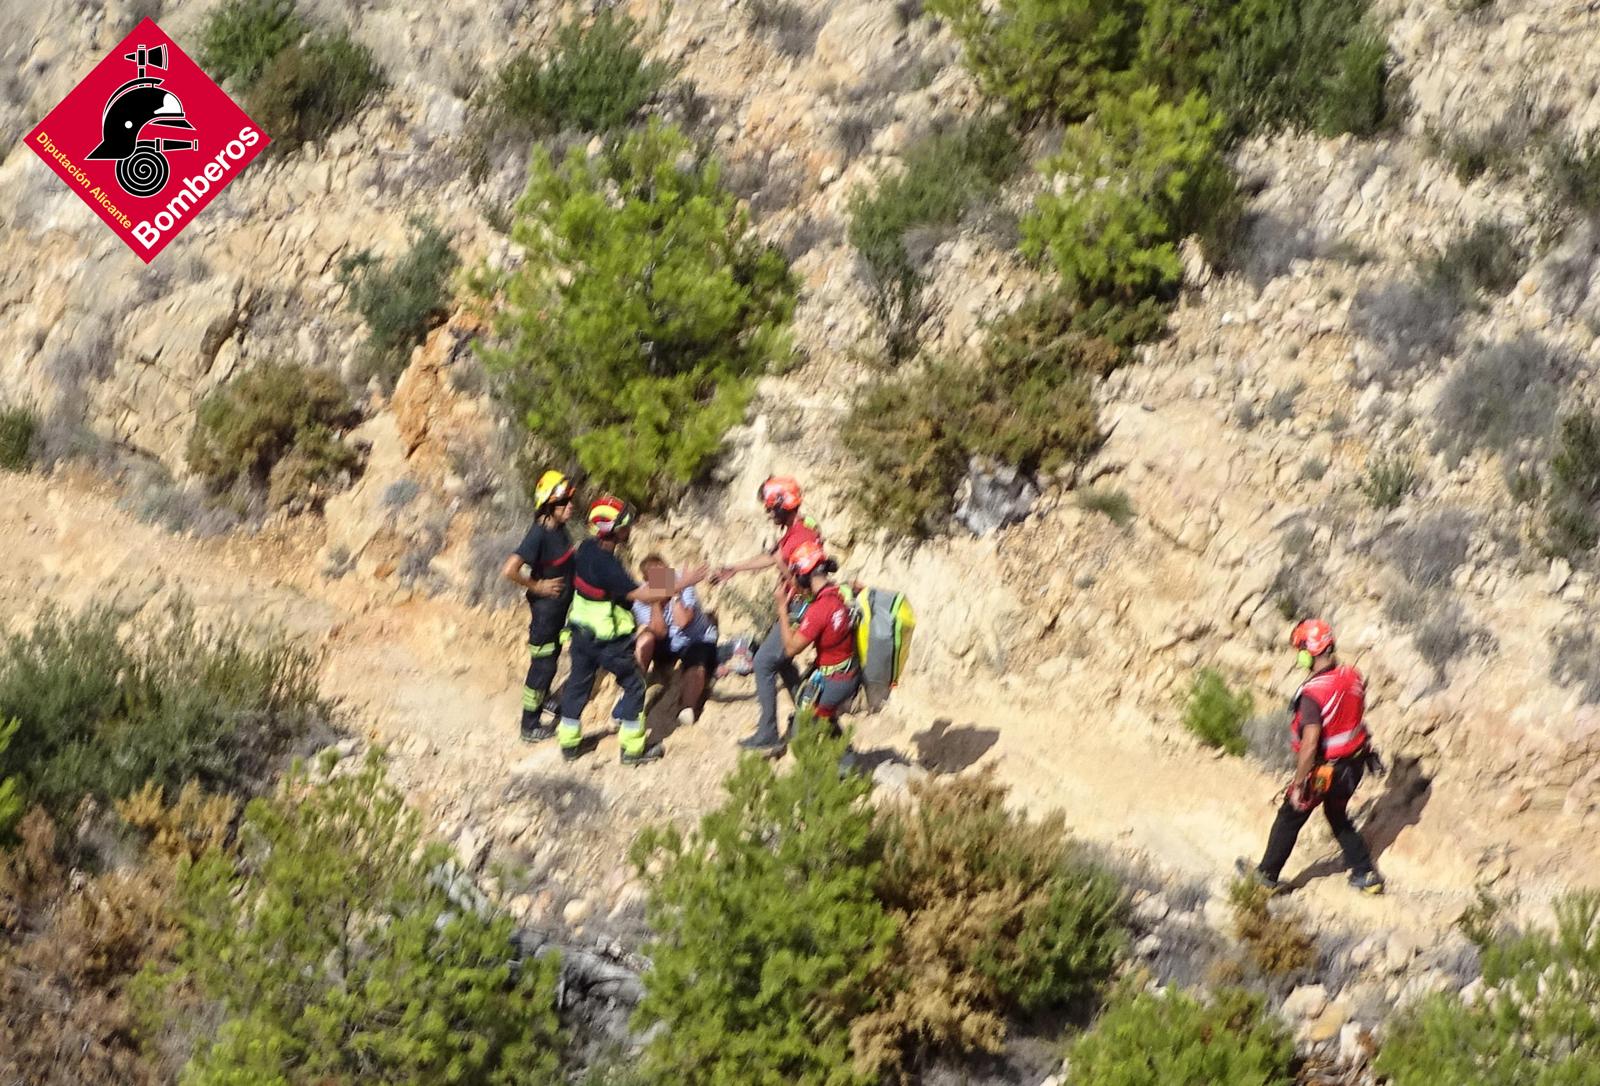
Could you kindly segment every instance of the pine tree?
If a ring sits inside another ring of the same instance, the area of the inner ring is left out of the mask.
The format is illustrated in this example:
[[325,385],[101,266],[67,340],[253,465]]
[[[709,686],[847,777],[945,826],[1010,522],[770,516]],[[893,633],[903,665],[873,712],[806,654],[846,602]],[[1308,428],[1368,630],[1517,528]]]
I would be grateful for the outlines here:
[[251,802],[240,832],[237,858],[214,850],[188,869],[182,884],[184,937],[179,969],[164,981],[188,980],[222,1009],[223,1024],[197,1051],[181,1079],[188,1086],[311,1082],[326,1086],[376,1082],[421,1086],[454,1083],[518,1086],[556,1082],[559,1030],[554,1011],[555,959],[513,963],[510,921],[458,911],[429,875],[445,858],[441,845],[424,846],[417,816],[384,780],[381,762],[373,757],[357,771],[312,788],[303,773],[290,776],[276,798]]
[[883,968],[895,939],[895,925],[874,894],[882,843],[864,799],[871,782],[837,770],[844,743],[813,736],[794,744],[794,769],[780,778],[769,761],[747,756],[729,780],[727,803],[704,818],[697,833],[685,839],[672,829],[645,833],[636,846],[635,861],[652,874],[649,916],[657,934],[639,1024],[667,1026],[646,1052],[646,1071],[657,1080],[694,1086],[847,1086],[874,1081],[877,1076],[853,1066],[849,1025],[876,1000],[871,979]]
[[781,252],[757,239],[735,197],[721,186],[718,163],[701,155],[677,129],[655,123],[591,159],[579,148],[558,166],[542,148],[535,151],[528,190],[519,203],[512,236],[527,250],[527,263],[509,276],[483,285],[497,294],[499,347],[485,351],[485,359],[530,433],[560,458],[574,461],[600,485],[636,502],[653,504],[701,475],[720,448],[724,433],[741,419],[756,376],[788,354],[787,325],[794,306],[796,286]]

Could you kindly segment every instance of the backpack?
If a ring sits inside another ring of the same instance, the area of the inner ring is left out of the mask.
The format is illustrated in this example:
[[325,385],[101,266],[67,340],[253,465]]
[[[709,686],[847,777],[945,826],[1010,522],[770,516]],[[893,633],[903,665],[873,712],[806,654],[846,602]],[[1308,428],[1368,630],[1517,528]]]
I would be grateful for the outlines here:
[[915,626],[914,612],[904,594],[874,588],[848,598],[856,622],[857,654],[861,667],[869,712],[876,712],[885,704],[904,671]]

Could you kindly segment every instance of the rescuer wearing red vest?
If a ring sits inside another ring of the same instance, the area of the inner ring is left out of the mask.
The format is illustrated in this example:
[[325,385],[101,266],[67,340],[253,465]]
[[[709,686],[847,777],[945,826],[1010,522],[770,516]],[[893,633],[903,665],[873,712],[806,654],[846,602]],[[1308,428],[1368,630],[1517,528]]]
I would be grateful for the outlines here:
[[1364,722],[1365,687],[1362,677],[1354,667],[1338,663],[1331,626],[1317,618],[1298,623],[1290,637],[1301,667],[1310,670],[1310,676],[1299,688],[1292,701],[1291,746],[1298,757],[1295,774],[1276,817],[1261,863],[1249,874],[1269,889],[1277,890],[1282,869],[1289,858],[1301,829],[1319,802],[1350,870],[1349,885],[1367,894],[1381,894],[1385,882],[1374,868],[1368,847],[1348,817],[1348,805],[1362,779],[1371,755],[1368,732]]

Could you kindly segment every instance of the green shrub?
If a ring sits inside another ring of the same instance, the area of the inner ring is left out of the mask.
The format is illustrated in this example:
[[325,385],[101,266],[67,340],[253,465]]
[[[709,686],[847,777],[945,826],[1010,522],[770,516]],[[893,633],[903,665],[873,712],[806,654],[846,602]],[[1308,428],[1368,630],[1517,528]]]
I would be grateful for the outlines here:
[[923,1051],[999,1051],[1004,1043],[1008,1016],[1065,1005],[1093,993],[1111,974],[1124,944],[1121,891],[1115,880],[1079,855],[1059,814],[1037,823],[1005,808],[1006,790],[987,773],[913,784],[910,802],[888,807],[879,818],[886,842],[877,893],[900,926],[885,999],[855,1023],[852,1034],[859,1062],[889,1072]]
[[1223,238],[1237,221],[1240,205],[1233,178],[1217,143],[1222,123],[1201,95],[1192,95],[1177,105],[1162,102],[1154,88],[1144,88],[1127,99],[1104,98],[1093,120],[1068,129],[1060,153],[1041,164],[1041,172],[1053,179],[1022,223],[1024,252],[1036,260],[1049,260],[1066,291],[1084,300],[1103,296],[1125,302],[1175,294],[1183,273],[1177,243],[1188,234],[1199,234],[1203,241]]
[[853,499],[879,523],[899,534],[922,537],[938,534],[948,523],[957,489],[974,456],[988,456],[1028,472],[1049,471],[1091,452],[1102,438],[1089,382],[1121,361],[1122,353],[1109,343],[1072,333],[1046,337],[1032,350],[1008,318],[992,326],[983,356],[974,366],[936,359],[920,371],[881,380],[859,393],[841,426],[840,439],[858,466]]
[[1133,521],[1134,513],[1131,501],[1125,491],[1106,487],[1090,487],[1078,491],[1076,495],[1077,504],[1083,509],[1104,515],[1120,528],[1124,528]]
[[321,140],[352,117],[385,82],[368,49],[341,32],[314,36],[303,43],[292,45],[278,52],[249,87],[244,103],[258,125],[273,138],[272,151],[288,155],[306,143]]
[[[199,65],[215,80],[237,90],[249,87],[282,51],[298,42],[309,28],[298,12],[294,0],[226,0],[211,11],[200,33],[200,46],[197,56]],[[275,140],[278,134],[269,127],[268,132]]]
[[722,187],[716,162],[696,158],[688,140],[675,129],[654,124],[593,159],[577,149],[558,167],[542,149],[536,150],[528,191],[519,203],[514,238],[527,249],[527,263],[497,283],[496,329],[502,346],[485,351],[485,361],[528,430],[560,459],[575,460],[597,485],[644,504],[660,502],[703,475],[719,451],[726,430],[741,420],[755,377],[790,354],[787,330],[797,286],[779,250],[757,239],[733,196]]
[[1359,484],[1361,490],[1374,509],[1385,510],[1396,508],[1415,487],[1417,480],[1416,470],[1410,458],[1398,455],[1382,454],[1370,460]]
[[[484,918],[451,902],[433,875],[449,856],[445,846],[423,843],[418,816],[383,778],[382,764],[374,756],[359,771],[311,788],[303,774],[289,777],[277,798],[252,801],[240,830],[237,858],[214,850],[187,869],[181,881],[183,941],[178,950],[179,969],[164,979],[191,985],[219,1008],[221,1024],[204,1033],[182,1078],[196,1082],[314,1082],[350,1086],[360,1082],[550,1084],[558,1082],[559,1029],[554,1007],[559,962],[553,957],[512,962],[510,918]],[[162,980],[147,975],[151,1004],[161,1008]]]
[[[1083,306],[1073,301],[1070,320],[1071,328],[1086,336],[1104,340],[1124,349],[1159,339],[1165,334],[1169,307],[1158,299],[1146,297],[1125,305],[1107,298],[1097,298]],[[1058,293],[1050,296],[1060,301],[1066,301],[1066,295]]]
[[1499,222],[1484,221],[1465,234],[1455,239],[1427,265],[1424,277],[1429,288],[1456,297],[1464,305],[1476,304],[1483,293],[1501,297],[1514,287],[1522,275],[1523,259],[1512,230]]
[[423,341],[428,329],[445,318],[449,299],[446,283],[459,262],[445,235],[434,223],[417,217],[410,222],[413,235],[409,250],[386,267],[367,250],[343,259],[338,278],[348,289],[347,302],[365,319],[369,332],[370,369],[391,385],[408,362],[411,348]]
[[912,353],[923,316],[921,301],[922,277],[905,245],[912,230],[954,227],[968,207],[992,198],[1001,183],[1015,171],[1020,157],[1020,142],[1005,120],[979,117],[917,143],[906,153],[903,171],[882,178],[874,189],[860,188],[852,193],[848,206],[850,221],[848,237],[867,266],[875,313],[884,326],[890,358],[898,360]]
[[533,140],[565,129],[608,134],[632,122],[676,74],[675,65],[647,59],[639,24],[608,9],[586,22],[579,19],[566,22],[557,29],[553,47],[546,53],[528,49],[509,57],[490,84],[474,97],[472,122],[467,133],[464,155],[473,178],[482,179],[491,167],[491,156],[513,144],[525,149]]
[[926,9],[947,23],[963,44],[967,64],[987,94],[1004,102],[1022,118],[1051,117],[1068,121],[1078,121],[1092,111],[1102,94],[1127,91],[1125,72],[1137,46],[1139,30],[1137,10],[1114,0],[1003,0],[992,6],[977,0],[927,0]]
[[26,469],[32,461],[32,451],[34,438],[38,430],[38,419],[36,413],[25,407],[0,408],[0,471],[21,471]]
[[1242,726],[1254,713],[1254,699],[1248,691],[1232,692],[1221,673],[1211,668],[1204,668],[1197,675],[1184,710],[1184,722],[1187,728],[1205,744],[1235,755],[1243,754],[1247,748]]
[[640,1026],[665,1023],[644,1054],[644,1069],[651,1080],[695,1086],[755,1082],[837,1086],[876,1081],[869,1069],[852,1066],[851,1025],[876,1002],[871,981],[887,968],[897,924],[875,895],[883,844],[864,800],[872,785],[863,775],[839,773],[838,760],[846,745],[814,734],[794,743],[795,767],[780,778],[768,761],[747,756],[727,782],[728,799],[687,839],[671,828],[645,832],[633,854],[650,885],[648,915],[658,940],[648,948],[653,967],[645,976],[647,994],[637,1013]]
[[1584,140],[1553,141],[1546,155],[1540,180],[1540,187],[1547,205],[1558,213],[1576,212],[1589,217],[1600,215],[1600,135],[1592,134]]
[[1068,1056],[1073,1086],[1291,1086],[1296,1081],[1294,1043],[1282,1023],[1266,1011],[1261,996],[1239,989],[1223,988],[1204,1003],[1175,989],[1159,994],[1125,992],[1102,1013],[1091,1030],[1073,1043]]
[[[25,803],[19,781],[11,777],[0,778],[0,843],[8,842],[12,830],[23,811]],[[0,718],[0,764],[4,764],[6,751],[21,725],[19,720]]]
[[1285,128],[1313,129],[1327,136],[1347,131],[1361,136],[1375,131],[1383,121],[1387,47],[1382,36],[1366,24],[1368,4],[1346,0],[1239,0],[1232,10],[1212,92],[1220,110],[1230,119],[1232,130],[1239,134]]
[[70,616],[50,610],[27,633],[13,635],[0,648],[0,718],[22,722],[0,759],[0,779],[14,775],[27,802],[42,805],[59,818],[69,817],[85,794],[104,802],[126,796],[152,780],[174,794],[191,778],[213,792],[249,789],[309,722],[329,712],[316,693],[317,659],[280,638],[257,642],[235,627],[202,628],[181,604],[156,622],[144,623],[127,635],[118,631],[125,617],[105,607]]
[[1600,1006],[1594,995],[1600,984],[1600,898],[1590,891],[1557,900],[1555,932],[1538,931],[1498,937],[1482,954],[1483,983],[1498,994],[1466,1004],[1456,992],[1433,994],[1399,1017],[1374,1066],[1394,1086],[1431,1086],[1438,1083],[1471,1083],[1475,1086],[1561,1086],[1594,1081],[1594,1052],[1600,1048]]
[[1549,486],[1545,496],[1544,521],[1540,537],[1541,548],[1549,554],[1575,560],[1593,550],[1600,537],[1600,521],[1595,514],[1600,498],[1600,416],[1589,410],[1579,410],[1562,419],[1555,451],[1550,462]]
[[359,419],[345,391],[332,374],[289,363],[264,363],[212,391],[200,405],[187,450],[188,465],[216,493],[245,490],[268,491],[275,506],[292,503],[315,504],[320,489],[331,485],[342,475],[358,471],[361,459],[355,448],[336,438]]
[[530,50],[514,55],[501,69],[489,94],[490,108],[499,111],[506,120],[525,126],[536,134],[568,129],[604,133],[628,124],[675,74],[671,64],[647,60],[638,24],[626,16],[604,9],[590,22],[568,21],[557,30],[554,48],[547,56],[535,56]]

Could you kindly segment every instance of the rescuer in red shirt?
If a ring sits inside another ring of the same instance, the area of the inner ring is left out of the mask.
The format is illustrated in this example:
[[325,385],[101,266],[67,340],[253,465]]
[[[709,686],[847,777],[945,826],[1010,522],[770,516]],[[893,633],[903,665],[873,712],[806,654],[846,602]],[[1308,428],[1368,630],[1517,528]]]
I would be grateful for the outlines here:
[[1271,890],[1279,889],[1281,872],[1294,847],[1301,829],[1319,803],[1350,869],[1349,883],[1354,888],[1368,894],[1383,893],[1384,881],[1374,868],[1369,849],[1348,816],[1348,805],[1374,757],[1364,720],[1365,690],[1363,678],[1354,667],[1338,663],[1331,626],[1318,618],[1298,623],[1290,637],[1301,667],[1310,670],[1310,677],[1298,688],[1292,703],[1291,746],[1297,757],[1295,774],[1274,821],[1261,864],[1243,872]]

